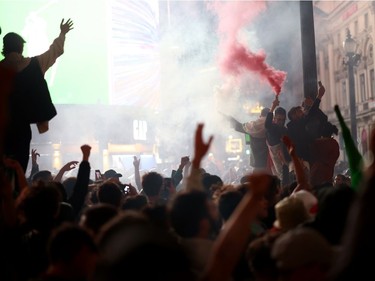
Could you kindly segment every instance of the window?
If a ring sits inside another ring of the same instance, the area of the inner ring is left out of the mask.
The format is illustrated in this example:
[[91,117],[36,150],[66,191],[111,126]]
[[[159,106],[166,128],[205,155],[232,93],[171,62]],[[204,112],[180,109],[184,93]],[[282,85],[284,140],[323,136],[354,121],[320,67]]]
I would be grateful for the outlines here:
[[368,27],[368,13],[366,13],[364,17],[364,23],[366,30]]
[[355,21],[354,26],[354,35],[357,36],[358,34],[358,21]]
[[374,69],[371,69],[370,72],[370,96],[369,94],[370,99],[374,99],[375,95],[374,93],[375,89],[375,84]]
[[146,121],[138,120],[133,120],[133,136],[134,140],[147,140],[147,123]]
[[364,102],[366,99],[365,80],[365,76],[366,75],[362,74],[360,76],[360,98],[361,102]]

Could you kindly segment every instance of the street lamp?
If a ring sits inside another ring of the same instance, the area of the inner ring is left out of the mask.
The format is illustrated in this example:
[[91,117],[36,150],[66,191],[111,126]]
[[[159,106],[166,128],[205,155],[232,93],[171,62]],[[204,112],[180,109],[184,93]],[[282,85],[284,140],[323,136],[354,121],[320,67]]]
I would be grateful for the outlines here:
[[347,29],[346,39],[343,42],[343,46],[347,59],[344,63],[348,66],[349,84],[349,100],[350,114],[351,132],[354,143],[357,145],[357,130],[356,107],[355,93],[354,76],[354,66],[357,66],[360,60],[360,54],[356,54],[357,48],[357,43],[351,36],[350,31],[351,30]]

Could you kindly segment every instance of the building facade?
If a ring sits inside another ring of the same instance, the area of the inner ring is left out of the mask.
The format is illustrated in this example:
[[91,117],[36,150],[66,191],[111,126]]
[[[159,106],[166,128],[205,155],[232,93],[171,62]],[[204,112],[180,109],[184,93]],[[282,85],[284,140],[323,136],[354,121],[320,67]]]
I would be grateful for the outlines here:
[[[326,112],[332,122],[338,124],[337,119],[333,109],[334,105],[339,105],[346,123],[350,129],[349,75],[348,67],[345,63],[347,58],[343,46],[343,42],[346,38],[347,30],[349,30],[353,39],[357,42],[358,46],[356,53],[360,54],[360,59],[354,69],[354,84],[357,131],[357,141],[360,151],[367,158],[370,133],[375,127],[375,90],[374,61],[373,48],[375,36],[375,1],[314,1],[314,11],[318,78],[326,87],[326,94],[322,102],[321,108]],[[341,152],[341,160],[345,160],[345,154]],[[343,140],[339,140],[341,144]]]

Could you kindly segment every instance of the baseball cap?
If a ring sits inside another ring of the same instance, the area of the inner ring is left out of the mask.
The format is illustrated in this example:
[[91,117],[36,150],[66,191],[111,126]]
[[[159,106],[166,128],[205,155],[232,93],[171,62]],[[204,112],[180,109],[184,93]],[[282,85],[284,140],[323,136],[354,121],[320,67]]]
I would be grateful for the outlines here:
[[122,174],[118,173],[114,170],[112,169],[107,170],[104,174],[104,175],[106,179],[113,178],[117,178],[122,177]]
[[301,199],[306,209],[310,216],[315,216],[318,210],[318,200],[311,192],[304,190],[300,190],[290,195],[293,197],[295,197]]
[[274,222],[274,226],[279,229],[287,230],[292,229],[303,223],[307,221],[311,218],[306,209],[303,202],[300,198],[290,196],[285,198],[280,201],[275,205],[276,221]]
[[19,34],[12,32],[8,32],[3,38],[3,43],[6,44],[22,43],[26,43],[26,42]]

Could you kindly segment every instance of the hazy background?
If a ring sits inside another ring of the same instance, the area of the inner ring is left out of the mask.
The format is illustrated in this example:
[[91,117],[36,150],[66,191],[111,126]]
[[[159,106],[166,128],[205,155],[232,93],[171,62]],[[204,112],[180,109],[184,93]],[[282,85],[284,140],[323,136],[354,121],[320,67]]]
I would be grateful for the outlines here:
[[[62,18],[74,20],[74,29],[67,34],[64,53],[46,75],[53,100],[59,113],[51,122],[49,132],[43,135],[33,132],[33,145],[56,143],[65,144],[98,143],[99,154],[108,142],[131,144],[138,143],[156,147],[162,161],[178,162],[182,155],[192,155],[193,135],[198,122],[205,122],[205,137],[213,133],[215,140],[211,152],[219,159],[225,159],[225,144],[229,136],[244,139],[243,135],[233,131],[219,112],[231,115],[243,122],[256,119],[260,106],[270,106],[275,96],[275,91],[265,77],[270,70],[285,72],[285,79],[281,84],[280,102],[287,109],[301,103],[302,97],[299,1],[150,1],[60,0],[0,0],[0,24],[3,34],[13,31],[22,35],[26,41],[24,56],[31,56],[42,53],[59,33],[59,25]],[[261,57],[268,70],[264,71],[241,66],[244,56],[229,70],[222,61],[233,62],[233,53],[227,43],[232,41],[241,43],[243,55],[253,59]],[[99,156],[95,164],[101,167],[102,161]],[[135,136],[140,127],[142,132]]]

